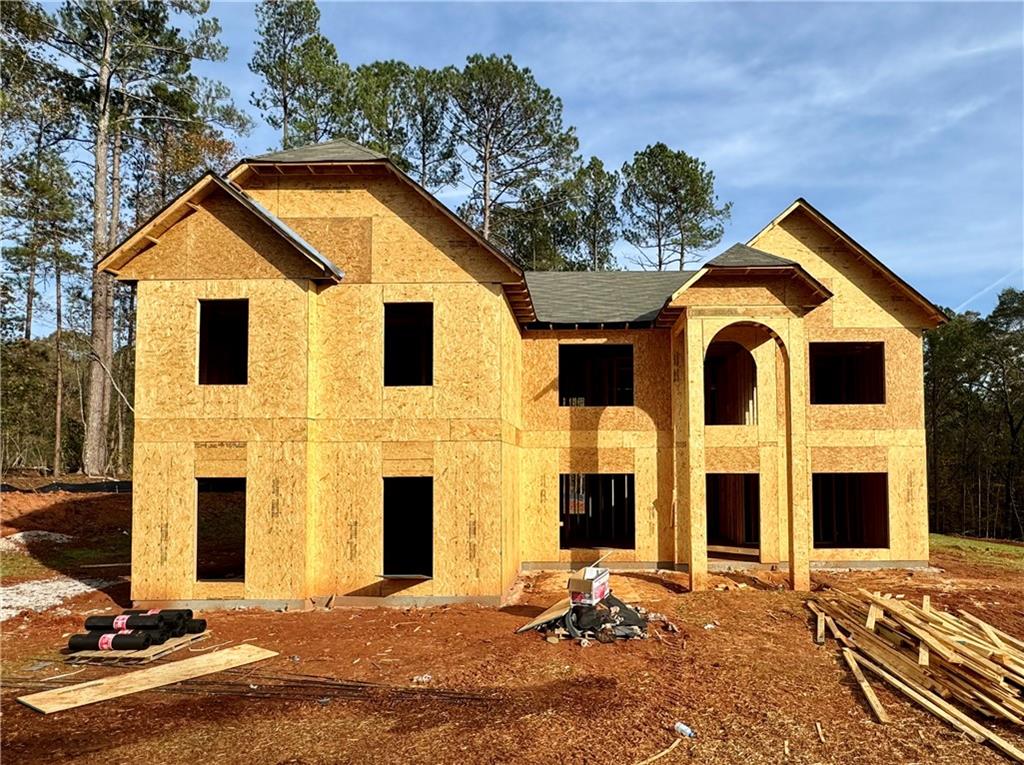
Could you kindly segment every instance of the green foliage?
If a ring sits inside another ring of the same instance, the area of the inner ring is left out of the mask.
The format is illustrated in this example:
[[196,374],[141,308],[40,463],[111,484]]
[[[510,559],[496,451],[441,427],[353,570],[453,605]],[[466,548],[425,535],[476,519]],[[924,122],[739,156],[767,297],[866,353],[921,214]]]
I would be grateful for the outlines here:
[[335,46],[319,32],[320,12],[314,0],[262,0],[256,9],[258,44],[248,68],[263,79],[261,91],[251,93],[251,102],[271,126],[282,131],[282,146],[288,148],[322,140],[337,133],[344,118],[343,97],[348,89],[348,71],[339,64]]
[[635,262],[644,269],[663,270],[673,266],[683,269],[687,263],[697,259],[697,253],[719,244],[731,212],[731,202],[720,206],[714,190],[714,173],[700,160],[681,151],[670,150],[664,143],[657,143],[635,153],[633,162],[624,164],[622,170],[624,185],[621,203],[624,219],[623,237],[636,248]]
[[472,181],[471,196],[466,209],[479,211],[479,226],[485,238],[491,235],[491,210],[497,205],[517,203],[528,188],[553,185],[573,169],[578,143],[574,128],[562,126],[562,101],[537,83],[531,71],[516,65],[510,56],[474,54],[468,57],[465,67],[452,80],[456,139],[465,151],[464,162]]
[[998,304],[986,319],[975,313],[953,314],[947,324],[925,334],[925,394],[928,453],[930,521],[933,530],[979,536],[1024,539],[1024,483],[1021,466],[1024,443],[1024,291],[1009,288],[1000,294]]
[[619,213],[617,205],[619,178],[617,173],[607,171],[599,158],[592,156],[588,164],[578,169],[574,176],[557,187],[555,193],[565,198],[565,205],[561,215],[562,241],[568,244],[567,260],[581,270],[608,270],[614,266],[614,256],[612,248],[619,238]]
[[374,62],[358,67],[355,72],[355,96],[358,107],[357,128],[361,143],[388,156],[402,169],[409,169],[410,163],[407,156],[411,138],[407,119],[410,97],[412,70],[407,64],[393,60]]
[[456,150],[456,138],[453,130],[451,90],[453,79],[456,74],[454,69],[430,70],[420,66],[411,70],[407,89],[406,116],[409,139],[407,157],[410,175],[427,189],[431,190],[456,184],[461,179],[462,169]]

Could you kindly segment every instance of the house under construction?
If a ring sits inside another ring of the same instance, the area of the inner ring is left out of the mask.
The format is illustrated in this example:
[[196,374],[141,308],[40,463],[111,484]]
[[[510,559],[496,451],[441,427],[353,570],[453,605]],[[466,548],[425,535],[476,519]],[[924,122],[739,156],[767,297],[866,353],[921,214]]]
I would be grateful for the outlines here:
[[813,565],[920,565],[928,559],[922,351],[922,332],[943,322],[943,313],[806,201],[797,199],[746,244],[735,244],[696,271],[532,273],[484,239],[384,157],[345,140],[246,159],[224,177],[209,173],[111,252],[98,267],[137,287],[137,313],[132,598],[139,603],[229,601],[278,606],[326,596],[388,598],[391,602],[498,601],[521,570],[576,567],[609,550],[611,568],[685,570],[699,590],[716,560],[787,566],[795,588],[807,590]]

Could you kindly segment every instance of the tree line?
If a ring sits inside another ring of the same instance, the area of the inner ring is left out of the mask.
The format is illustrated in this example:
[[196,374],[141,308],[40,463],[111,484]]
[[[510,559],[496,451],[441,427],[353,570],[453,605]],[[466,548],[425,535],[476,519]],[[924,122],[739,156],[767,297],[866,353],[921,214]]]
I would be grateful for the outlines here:
[[932,531],[977,536],[1024,540],[1024,476],[1022,472],[1022,451],[1024,447],[1024,290],[1007,289],[1000,293],[996,307],[985,318],[974,312],[958,313],[949,310],[950,322],[925,334],[925,409],[928,456],[929,518]]

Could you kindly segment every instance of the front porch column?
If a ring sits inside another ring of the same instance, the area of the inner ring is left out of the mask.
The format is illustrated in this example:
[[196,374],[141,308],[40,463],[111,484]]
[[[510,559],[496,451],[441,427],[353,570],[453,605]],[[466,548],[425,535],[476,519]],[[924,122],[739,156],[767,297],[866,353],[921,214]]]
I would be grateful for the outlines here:
[[809,559],[811,543],[811,479],[809,469],[809,451],[807,443],[806,414],[808,403],[808,391],[807,344],[802,321],[789,321],[789,333],[787,348],[789,357],[788,370],[789,462],[790,503],[789,512],[789,566],[791,586],[795,591],[810,591]]
[[686,400],[688,409],[687,424],[687,448],[688,456],[685,478],[688,484],[688,504],[689,538],[688,563],[691,591],[707,590],[708,581],[706,486],[704,443],[705,418],[704,413],[704,337],[705,327],[703,321],[688,318],[685,335]]

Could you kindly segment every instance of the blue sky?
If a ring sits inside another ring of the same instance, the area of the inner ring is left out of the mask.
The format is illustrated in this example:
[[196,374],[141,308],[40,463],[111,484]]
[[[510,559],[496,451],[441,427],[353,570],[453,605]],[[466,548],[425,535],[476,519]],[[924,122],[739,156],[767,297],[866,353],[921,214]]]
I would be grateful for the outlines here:
[[[1000,288],[1024,285],[1024,6],[1018,3],[668,4],[359,4],[323,2],[321,28],[351,65],[392,57],[423,66],[460,65],[471,52],[510,54],[563,100],[566,123],[576,126],[583,156],[595,154],[616,168],[647,144],[660,141],[703,158],[716,173],[720,198],[733,202],[733,216],[719,250],[753,235],[799,195],[807,199],[936,303],[988,312]],[[203,65],[202,72],[229,84],[237,102],[255,115],[248,98],[259,82],[246,68],[254,47],[254,4],[214,2],[211,13],[220,19],[229,53],[227,62]],[[240,143],[244,154],[278,147],[279,135],[258,120],[256,129]],[[442,197],[454,208],[458,193]]]

